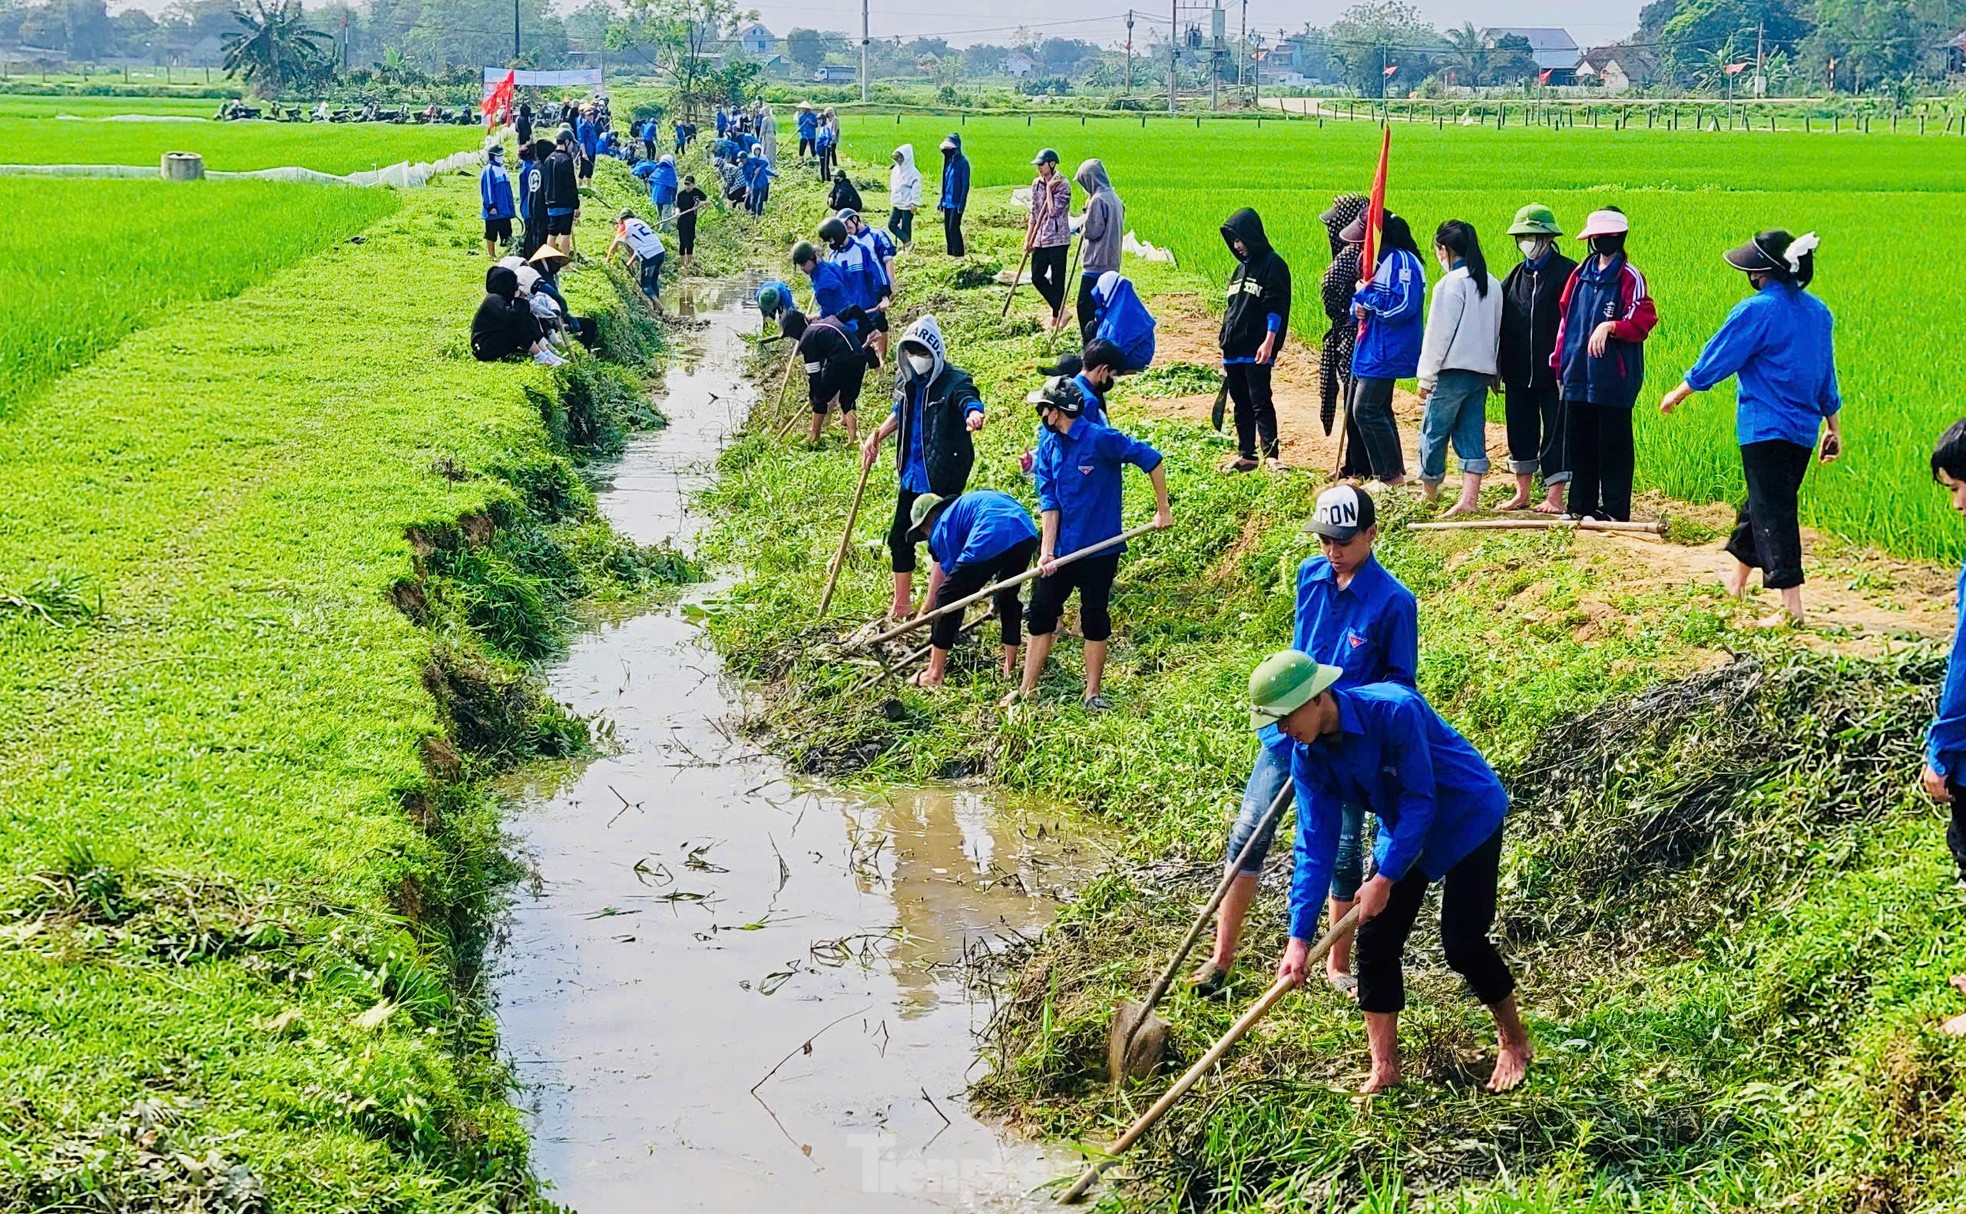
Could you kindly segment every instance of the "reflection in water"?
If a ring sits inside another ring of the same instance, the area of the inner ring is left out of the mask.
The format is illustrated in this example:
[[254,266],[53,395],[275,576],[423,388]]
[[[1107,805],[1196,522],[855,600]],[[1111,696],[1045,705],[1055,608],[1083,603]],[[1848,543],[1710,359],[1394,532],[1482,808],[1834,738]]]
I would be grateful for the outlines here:
[[[579,712],[606,716],[619,749],[570,773],[558,788],[528,788],[507,821],[537,874],[511,910],[507,942],[493,962],[501,1035],[527,1091],[536,1166],[558,1200],[582,1211],[862,1211],[1020,1208],[1027,1190],[1071,1166],[968,1116],[962,1097],[988,1001],[964,984],[965,961],[1047,920],[1055,891],[1089,866],[1079,844],[1057,831],[1057,814],[1010,814],[972,790],[898,790],[880,804],[797,784],[731,728],[741,700],[696,627],[675,610],[598,623],[550,674],[553,692]],[[740,326],[754,330],[757,319],[727,301],[710,314],[695,369],[669,373],[669,429],[636,439],[601,496],[603,510],[625,532],[644,542],[688,537],[695,525],[686,507],[751,395],[736,373]]]

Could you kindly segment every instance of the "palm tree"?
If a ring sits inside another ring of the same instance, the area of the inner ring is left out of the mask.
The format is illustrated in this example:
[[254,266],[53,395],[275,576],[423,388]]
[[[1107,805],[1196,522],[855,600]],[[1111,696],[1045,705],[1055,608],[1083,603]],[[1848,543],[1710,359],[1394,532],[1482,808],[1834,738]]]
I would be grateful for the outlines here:
[[333,73],[333,36],[307,25],[299,0],[254,0],[254,8],[233,13],[244,29],[226,36],[223,65],[228,75],[243,78],[264,96],[273,97],[284,91],[303,87]]
[[1450,57],[1458,73],[1464,73],[1465,78],[1459,82],[1469,87],[1481,85],[1488,68],[1489,50],[1487,39],[1471,22],[1466,22],[1461,28],[1447,30],[1444,36],[1448,44]]

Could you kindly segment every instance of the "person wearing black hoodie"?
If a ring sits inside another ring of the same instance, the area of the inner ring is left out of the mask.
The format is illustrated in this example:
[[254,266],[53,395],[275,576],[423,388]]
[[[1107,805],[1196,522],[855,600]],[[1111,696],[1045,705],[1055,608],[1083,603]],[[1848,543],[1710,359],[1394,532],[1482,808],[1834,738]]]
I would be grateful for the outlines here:
[[486,294],[472,320],[469,343],[477,361],[489,362],[527,353],[545,365],[559,365],[562,360],[551,351],[528,304],[518,298],[519,283],[516,271],[504,265],[492,265],[486,273]]
[[828,199],[828,209],[835,214],[843,210],[851,210],[857,213],[865,209],[861,196],[843,168],[835,171]]
[[960,134],[950,133],[939,146],[944,158],[941,193],[938,204],[944,223],[946,253],[952,257],[963,257],[966,251],[961,225],[963,213],[966,209],[971,181],[971,164],[963,152]]
[[[1565,487],[1571,479],[1566,439],[1567,413],[1551,363],[1563,310],[1562,293],[1578,264],[1558,251],[1555,239],[1563,234],[1548,206],[1529,204],[1519,210],[1509,230],[1524,257],[1502,282],[1503,309],[1497,374],[1503,389],[1511,468],[1516,480],[1515,497],[1495,508],[1507,511],[1533,508],[1539,514],[1562,515]],[[1532,505],[1532,480],[1540,471],[1546,491],[1545,501]]]
[[1239,263],[1228,284],[1227,303],[1219,337],[1227,386],[1234,403],[1239,455],[1230,467],[1239,472],[1258,468],[1258,446],[1272,471],[1281,469],[1276,415],[1270,377],[1288,326],[1291,302],[1291,280],[1288,265],[1272,248],[1256,210],[1244,208],[1234,213],[1221,227],[1221,234]]
[[571,257],[574,252],[574,226],[580,215],[580,205],[575,154],[576,147],[573,135],[563,129],[558,137],[554,151],[548,156],[541,170],[541,186],[546,219],[545,228],[548,243]]

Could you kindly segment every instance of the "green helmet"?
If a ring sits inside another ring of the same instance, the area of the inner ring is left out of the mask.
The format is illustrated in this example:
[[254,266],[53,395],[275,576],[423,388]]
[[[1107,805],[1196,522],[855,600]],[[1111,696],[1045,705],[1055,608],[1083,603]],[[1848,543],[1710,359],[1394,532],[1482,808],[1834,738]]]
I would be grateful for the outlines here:
[[910,534],[922,532],[931,513],[945,501],[940,495],[930,492],[917,496],[910,507]]
[[1299,650],[1285,650],[1268,657],[1252,673],[1249,681],[1250,727],[1257,730],[1279,723],[1297,709],[1334,685],[1343,675],[1343,668],[1318,664]]
[[1563,234],[1550,207],[1542,204],[1528,204],[1519,209],[1507,233],[1512,236],[1559,236]]
[[779,289],[775,286],[767,286],[759,292],[757,299],[758,305],[762,313],[768,317],[773,316],[785,306],[787,301],[781,299]]

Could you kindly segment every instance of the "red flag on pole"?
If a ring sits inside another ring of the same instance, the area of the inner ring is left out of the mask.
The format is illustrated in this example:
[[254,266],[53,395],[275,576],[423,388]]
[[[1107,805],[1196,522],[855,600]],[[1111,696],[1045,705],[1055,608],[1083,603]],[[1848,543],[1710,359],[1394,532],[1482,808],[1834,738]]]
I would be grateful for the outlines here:
[[[1360,278],[1369,283],[1375,274],[1385,211],[1385,197],[1391,129],[1389,125],[1382,129],[1382,144],[1377,167],[1370,192],[1365,222],[1360,264]],[[1366,318],[1360,318],[1358,325],[1358,334],[1362,339],[1366,326]]]
[[510,107],[516,88],[516,70],[509,70],[507,76],[490,91],[481,103],[481,112],[489,123],[493,116]]

